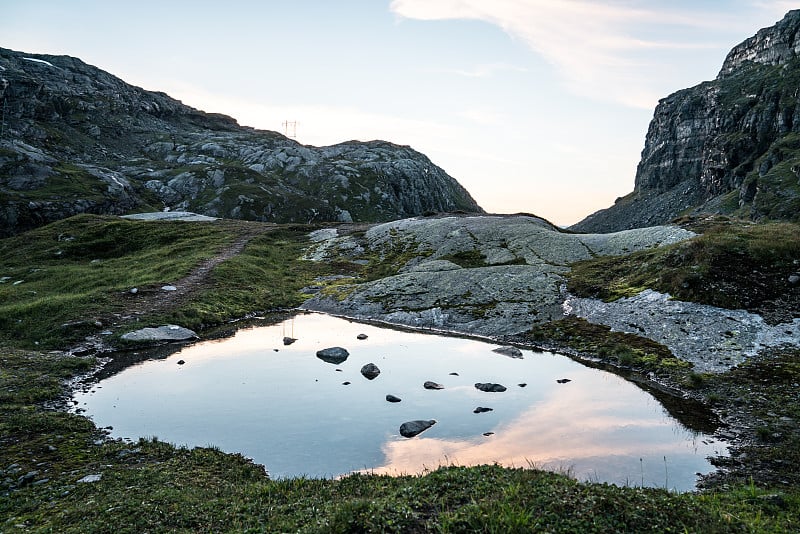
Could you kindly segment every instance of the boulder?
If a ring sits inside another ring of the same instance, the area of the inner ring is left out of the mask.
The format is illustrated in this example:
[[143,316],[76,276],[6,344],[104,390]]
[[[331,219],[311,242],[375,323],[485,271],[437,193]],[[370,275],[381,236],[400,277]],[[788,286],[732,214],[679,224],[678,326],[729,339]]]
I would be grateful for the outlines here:
[[444,389],[444,386],[438,383],[431,381],[426,381],[423,385],[424,389],[435,390],[439,390]]
[[493,411],[493,408],[483,407],[479,407],[481,406],[474,408],[473,413],[479,414],[477,413],[483,413]]
[[393,403],[401,402],[402,398],[401,400],[399,397],[389,394],[387,394],[385,398],[386,398],[386,401]]
[[175,325],[165,325],[157,327],[149,327],[127,333],[121,336],[123,340],[138,342],[165,341],[182,341],[199,338],[195,331]]
[[373,363],[368,363],[362,367],[360,372],[363,376],[369,380],[375,379],[381,372],[379,368]]
[[500,384],[492,383],[476,383],[475,388],[485,392],[502,392],[506,391],[506,387]]
[[403,423],[400,427],[399,432],[403,437],[410,438],[419,434],[436,424],[436,420],[416,420]]
[[357,337],[358,340],[366,340],[368,337],[368,335],[361,333],[362,334],[358,334]]
[[339,364],[345,361],[349,357],[349,352],[345,349],[341,347],[330,347],[316,352],[316,357],[328,363],[335,364]]

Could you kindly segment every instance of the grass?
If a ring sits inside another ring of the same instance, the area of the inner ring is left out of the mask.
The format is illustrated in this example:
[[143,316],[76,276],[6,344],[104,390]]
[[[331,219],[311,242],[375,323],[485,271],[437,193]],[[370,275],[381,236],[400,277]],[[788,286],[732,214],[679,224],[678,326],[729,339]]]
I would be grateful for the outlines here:
[[630,334],[612,331],[608,326],[594,324],[573,316],[559,320],[534,326],[526,336],[535,343],[545,341],[567,346],[579,352],[596,357],[603,361],[644,373],[653,372],[674,378],[686,376],[692,365],[672,355],[668,348],[649,339]]
[[5,283],[0,284],[0,342],[19,347],[61,348],[84,337],[90,331],[98,331],[94,324],[98,318],[124,312],[127,304],[123,297],[132,288],[154,287],[173,282],[189,273],[191,269],[203,260],[213,256],[231,239],[235,232],[230,225],[129,221],[113,217],[81,215],[0,241],[0,277],[8,277]]
[[220,264],[212,273],[210,285],[199,295],[173,312],[170,319],[193,328],[200,328],[218,323],[223,319],[241,317],[256,311],[269,311],[289,309],[299,306],[308,296],[300,293],[302,288],[313,284],[316,277],[347,272],[342,265],[296,260],[301,256],[306,245],[306,234],[316,228],[302,225],[288,225],[261,235],[250,241],[242,253]]
[[746,309],[764,314],[769,321],[800,315],[800,287],[790,285],[788,277],[800,270],[800,224],[788,223],[757,224],[720,220],[705,229],[705,233],[689,241],[618,257],[602,257],[575,264],[569,276],[568,289],[576,295],[612,300],[637,294],[647,287],[667,293],[678,299],[733,309]]
[[[764,481],[731,480],[727,489],[700,494],[678,494],[663,490],[578,482],[563,474],[495,466],[444,467],[420,476],[389,477],[360,474],[333,480],[298,478],[272,481],[261,467],[238,455],[224,453],[212,447],[185,449],[150,438],[131,443],[109,439],[85,417],[45,407],[59,404],[66,389],[64,381],[91,369],[96,359],[22,348],[41,338],[62,348],[76,336],[60,326],[64,318],[83,319],[122,313],[131,302],[117,297],[133,283],[141,287],[172,281],[225,248],[246,230],[237,225],[155,224],[84,215],[0,242],[3,275],[12,278],[0,287],[2,318],[21,299],[30,311],[19,316],[34,333],[29,333],[9,322],[0,323],[0,511],[0,531],[129,532],[263,531],[300,532],[785,532],[800,529],[800,503],[794,482],[780,491],[763,489]],[[291,307],[304,298],[298,290],[319,275],[346,271],[350,266],[297,261],[307,227],[284,225],[253,238],[241,254],[218,265],[192,298],[160,313],[167,317],[208,325],[252,310]],[[588,324],[559,322],[540,334],[569,340],[587,350],[607,351],[607,356],[632,367],[660,370],[682,367],[662,347],[633,336],[592,329]],[[797,379],[796,355],[788,354],[728,377],[730,385],[768,393],[786,405],[759,424],[770,429],[765,440],[786,431],[779,417],[797,416],[791,400],[792,385]],[[398,249],[374,261],[389,272],[403,262],[406,250]],[[731,392],[706,379],[697,388],[728,403]],[[96,482],[77,482],[87,475],[102,475]],[[754,386],[770,376],[775,380],[759,390]],[[775,406],[754,404],[756,410],[775,411]],[[785,450],[787,461],[800,461]],[[786,447],[797,445],[788,434]],[[12,293],[22,289],[39,294]],[[73,297],[52,298],[62,292]]]

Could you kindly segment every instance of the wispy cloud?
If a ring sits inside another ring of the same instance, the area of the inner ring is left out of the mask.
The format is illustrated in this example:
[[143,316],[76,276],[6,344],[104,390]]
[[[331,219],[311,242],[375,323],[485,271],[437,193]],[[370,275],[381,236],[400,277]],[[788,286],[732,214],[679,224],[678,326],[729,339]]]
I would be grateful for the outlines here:
[[526,72],[529,70],[523,67],[507,63],[491,63],[485,64],[476,65],[470,69],[452,69],[445,71],[465,77],[476,78],[485,78],[490,77],[502,72]]
[[[713,31],[725,30],[743,24],[741,12],[738,20],[723,12],[705,13],[642,0],[611,0],[603,2],[578,0],[392,0],[390,10],[400,17],[421,20],[481,20],[498,26],[515,39],[519,39],[553,66],[569,89],[575,93],[618,102],[629,106],[651,108],[659,96],[664,96],[664,88],[658,82],[667,76],[663,58],[656,62],[651,56],[666,53],[689,53],[695,50],[712,48],[727,49],[734,43],[713,42]],[[788,2],[754,2],[752,8],[774,12],[787,8]],[[661,39],[654,36],[670,28],[687,37],[680,39]]]

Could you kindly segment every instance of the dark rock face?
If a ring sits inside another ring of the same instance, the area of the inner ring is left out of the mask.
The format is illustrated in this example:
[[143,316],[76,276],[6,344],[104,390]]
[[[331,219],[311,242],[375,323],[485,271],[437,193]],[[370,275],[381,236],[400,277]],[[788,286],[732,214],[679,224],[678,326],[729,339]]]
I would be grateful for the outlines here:
[[316,352],[316,357],[328,363],[335,364],[339,364],[345,361],[349,356],[349,352],[345,349],[341,347],[330,347]]
[[73,57],[27,54],[0,48],[0,107],[3,111],[3,128],[0,140],[0,237],[82,212],[120,214],[134,209],[187,210],[207,215],[277,222],[342,221],[384,221],[436,211],[483,212],[464,188],[422,154],[409,148],[382,141],[361,142],[351,141],[328,147],[305,146],[274,132],[241,127],[230,117],[198,111],[161,93],[142,90]]
[[800,220],[800,69],[800,10],[790,12],[773,27],[763,29],[733,49],[728,55],[716,79],[675,93],[660,101],[649,127],[636,176],[634,192],[617,200],[614,206],[593,214],[571,228],[580,231],[607,232],[666,223],[683,213],[722,213],[761,219]]
[[399,432],[404,437],[411,438],[421,433],[436,424],[436,420],[415,420],[413,421],[405,422],[400,427]]

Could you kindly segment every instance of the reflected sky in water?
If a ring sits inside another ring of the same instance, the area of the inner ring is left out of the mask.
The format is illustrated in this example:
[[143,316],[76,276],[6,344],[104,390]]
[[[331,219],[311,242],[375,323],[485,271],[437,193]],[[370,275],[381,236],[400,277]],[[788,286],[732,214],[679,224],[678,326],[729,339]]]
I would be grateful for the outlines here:
[[[613,374],[583,366],[561,355],[523,350],[524,359],[514,359],[491,352],[496,345],[475,340],[411,333],[366,325],[318,314],[305,314],[278,325],[239,330],[234,337],[195,344],[162,360],[148,360],[100,382],[88,392],[77,393],[75,399],[98,426],[113,426],[113,436],[133,438],[154,436],[181,445],[198,446],[215,445],[228,452],[240,452],[265,465],[272,477],[300,476],[332,477],[358,470],[395,474],[419,473],[445,464],[466,465],[493,463],[519,467],[534,466],[571,472],[577,479],[688,490],[694,488],[697,473],[713,470],[706,457],[727,453],[723,443],[683,428],[652,396]],[[435,419],[438,424],[411,440],[399,436],[399,425],[414,419]],[[316,358],[316,350],[337,345],[348,349],[351,357],[337,366]],[[503,393],[485,393],[474,388],[475,382],[497,382],[509,388]],[[359,374],[362,366],[371,361],[382,370],[372,382]],[[429,379],[445,386],[443,390],[425,390],[422,384]],[[400,404],[385,401],[387,393],[402,398]],[[292,345],[283,346],[283,336],[298,338]],[[474,414],[477,406],[494,408],[491,412]],[[370,336],[365,340],[355,339],[360,332]],[[572,379],[568,384],[556,383],[561,378]]]

